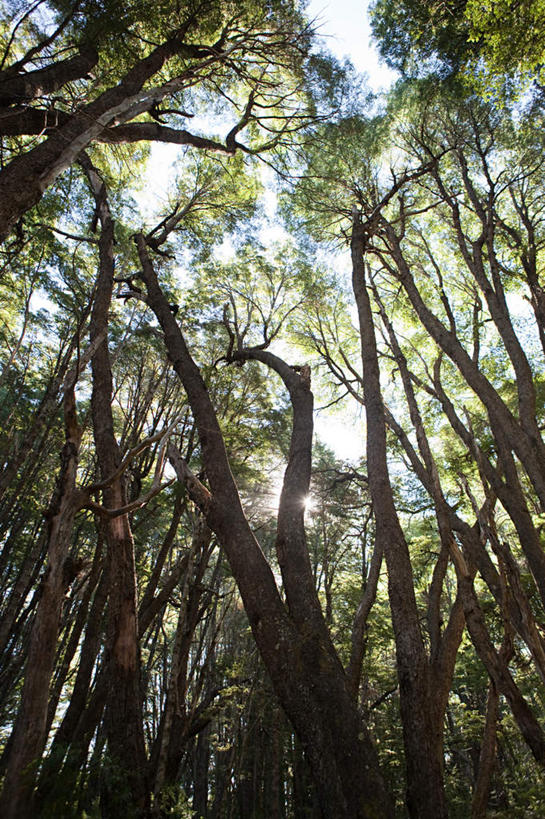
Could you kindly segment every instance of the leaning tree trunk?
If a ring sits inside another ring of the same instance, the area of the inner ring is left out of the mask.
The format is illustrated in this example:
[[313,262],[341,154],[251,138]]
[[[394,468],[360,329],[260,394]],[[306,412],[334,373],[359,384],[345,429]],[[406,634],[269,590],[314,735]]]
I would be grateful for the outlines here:
[[472,810],[471,819],[486,819],[486,810],[488,802],[494,767],[496,760],[496,739],[498,716],[499,694],[492,680],[489,685],[485,723],[480,751],[477,776],[472,801]]
[[[289,615],[280,597],[272,572],[246,519],[229,465],[219,424],[200,371],[191,357],[180,329],[160,288],[147,251],[144,236],[138,235],[136,240],[147,290],[147,301],[155,313],[162,328],[169,357],[184,386],[195,418],[211,494],[187,471],[180,459],[177,473],[184,480],[226,553],[239,588],[255,640],[280,701],[301,740],[313,774],[324,817],[344,819],[384,818],[392,815],[391,800],[385,789],[374,750],[349,692],[341,664],[319,625],[316,605],[311,601],[306,621],[293,576],[303,576],[302,596],[308,593],[308,578],[304,577],[304,557],[300,551],[294,556],[293,575],[287,578],[286,589],[290,588]],[[293,372],[301,390],[310,392],[310,384]],[[286,550],[283,572],[289,574],[291,554]],[[284,507],[291,515],[291,503]]]
[[377,545],[384,549],[388,573],[389,596],[396,646],[396,655],[407,772],[407,806],[411,817],[422,819],[439,819],[447,815],[442,772],[442,761],[439,757],[432,718],[429,706],[431,695],[429,666],[420,628],[419,616],[414,593],[414,583],[408,547],[396,513],[387,465],[386,432],[385,416],[380,384],[380,376],[373,316],[365,278],[366,232],[357,212],[353,220],[351,247],[353,271],[353,285],[360,326],[364,393],[367,422],[367,469],[375,516]]
[[41,594],[32,630],[21,703],[14,728],[6,776],[0,802],[0,815],[6,819],[30,819],[35,815],[32,797],[37,771],[46,740],[46,731],[50,682],[53,671],[63,602],[67,589],[74,578],[75,564],[68,558],[75,515],[81,507],[81,497],[76,488],[76,478],[81,431],[77,422],[74,383],[65,393],[64,406],[66,441],[61,453],[61,469],[55,492],[47,513],[48,543],[48,564],[42,583]]

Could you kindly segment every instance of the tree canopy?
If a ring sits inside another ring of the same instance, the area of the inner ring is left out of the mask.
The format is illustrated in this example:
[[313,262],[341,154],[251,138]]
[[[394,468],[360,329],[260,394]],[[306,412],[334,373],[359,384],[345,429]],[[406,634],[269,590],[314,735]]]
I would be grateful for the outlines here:
[[[0,342],[0,814],[7,819],[63,817],[218,819],[541,817],[545,806],[545,424],[544,141],[541,81],[544,30],[539,3],[376,3],[372,13],[377,44],[403,76],[385,96],[374,99],[357,73],[328,54],[298,2],[38,0],[33,4],[5,0],[0,23]],[[333,432],[343,426],[352,457],[342,458]]]

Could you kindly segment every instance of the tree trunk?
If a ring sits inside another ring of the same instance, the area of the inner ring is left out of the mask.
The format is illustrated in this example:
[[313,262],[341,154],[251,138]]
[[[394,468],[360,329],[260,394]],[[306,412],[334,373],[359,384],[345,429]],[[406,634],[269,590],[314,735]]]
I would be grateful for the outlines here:
[[410,816],[421,819],[438,819],[447,815],[442,772],[443,762],[437,750],[429,704],[431,699],[430,672],[420,628],[419,617],[414,591],[414,583],[408,547],[396,513],[387,465],[386,430],[373,316],[365,279],[366,233],[359,214],[354,214],[351,247],[353,271],[353,287],[358,311],[361,339],[364,395],[367,421],[367,470],[376,523],[376,545],[384,551],[388,572],[389,597],[396,645],[396,655],[407,772],[407,805]]
[[61,468],[56,491],[48,511],[48,565],[42,584],[40,598],[32,630],[21,703],[13,731],[13,737],[5,781],[0,801],[0,814],[7,819],[22,819],[34,817],[32,795],[38,767],[46,740],[46,731],[49,690],[56,652],[62,605],[66,591],[73,579],[77,568],[69,556],[69,552],[75,515],[81,506],[81,498],[76,488],[76,478],[81,431],[77,422],[74,385],[65,392],[65,419],[66,441],[61,454]]
[[[103,770],[101,800],[103,817],[115,819],[121,815],[140,819],[149,815],[149,791],[147,783],[147,764],[143,728],[137,612],[137,596],[133,540],[128,515],[121,514],[104,520],[104,530],[107,547],[107,576],[109,581],[106,659],[108,666],[108,693],[106,703],[105,721],[109,758]],[[126,495],[121,475],[110,481],[121,461],[114,431],[112,408],[112,378],[108,341],[106,337],[113,286],[114,266],[113,256],[114,228],[103,182],[88,160],[82,160],[95,199],[101,227],[99,244],[100,264],[90,328],[91,343],[104,335],[92,358],[93,386],[91,400],[94,439],[102,481],[107,482],[103,490],[104,506],[111,511],[126,506]]]
[[[202,449],[202,455],[211,489],[211,496],[192,476],[189,480],[180,463],[178,474],[189,486],[226,553],[239,588],[255,640],[282,706],[300,737],[310,764],[324,814],[331,819],[342,818],[386,817],[392,815],[391,802],[380,773],[376,756],[366,729],[362,726],[354,701],[348,691],[342,665],[316,627],[317,611],[313,604],[308,612],[309,620],[305,625],[302,616],[297,616],[297,626],[287,613],[278,592],[272,572],[246,520],[228,462],[223,439],[209,395],[199,370],[190,355],[179,327],[160,288],[147,251],[144,237],[138,234],[136,241],[142,265],[142,277],[146,284],[148,304],[152,307],[162,327],[169,356],[184,386],[195,417]],[[290,584],[294,593],[289,608],[297,611],[296,589]],[[301,555],[295,555],[295,571],[301,570]]]
[[490,682],[489,686],[485,725],[481,745],[478,768],[478,772],[473,795],[471,819],[486,819],[486,810],[489,798],[492,775],[496,758],[496,735],[498,714],[499,696],[494,683]]

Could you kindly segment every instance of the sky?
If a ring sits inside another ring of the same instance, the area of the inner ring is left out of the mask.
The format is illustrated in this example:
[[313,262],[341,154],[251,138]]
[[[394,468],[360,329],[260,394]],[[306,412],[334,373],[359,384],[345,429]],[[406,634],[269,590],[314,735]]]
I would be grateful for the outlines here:
[[369,86],[375,91],[385,90],[396,78],[396,74],[385,65],[379,58],[378,50],[371,41],[371,31],[368,14],[369,3],[364,0],[310,0],[307,7],[307,12],[310,18],[316,20],[316,26],[328,49],[339,58],[348,57],[358,71],[367,75]]

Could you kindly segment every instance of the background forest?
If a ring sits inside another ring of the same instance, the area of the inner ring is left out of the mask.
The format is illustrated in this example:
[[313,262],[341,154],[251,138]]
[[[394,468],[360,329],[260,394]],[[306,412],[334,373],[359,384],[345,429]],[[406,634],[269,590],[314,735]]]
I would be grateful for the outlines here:
[[[542,0],[376,1],[371,13],[376,43],[399,78],[387,95],[373,97],[363,77],[331,55],[304,7],[293,0],[34,0],[3,0],[0,32],[0,740],[3,819],[201,817],[225,819],[542,817],[545,811],[545,293],[544,10]],[[343,451],[333,435],[344,423]]]

